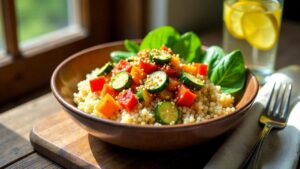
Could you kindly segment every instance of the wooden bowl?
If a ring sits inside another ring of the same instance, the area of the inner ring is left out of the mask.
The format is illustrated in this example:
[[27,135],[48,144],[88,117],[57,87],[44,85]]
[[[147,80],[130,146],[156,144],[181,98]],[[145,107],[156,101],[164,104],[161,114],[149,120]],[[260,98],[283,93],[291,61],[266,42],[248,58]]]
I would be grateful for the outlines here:
[[186,147],[204,142],[216,137],[224,133],[238,124],[243,119],[257,94],[258,90],[258,83],[255,77],[251,74],[247,72],[247,80],[243,91],[236,105],[236,111],[230,114],[195,124],[181,124],[169,126],[145,126],[124,124],[106,119],[103,119],[93,116],[78,109],[73,101],[73,93],[77,91],[77,83],[85,78],[85,75],[95,68],[101,66],[110,60],[110,52],[116,50],[124,50],[123,42],[112,42],[92,47],[75,54],[64,61],[55,69],[51,79],[51,88],[55,97],[62,106],[79,125],[92,135],[106,142],[126,148],[144,150],[168,150]]

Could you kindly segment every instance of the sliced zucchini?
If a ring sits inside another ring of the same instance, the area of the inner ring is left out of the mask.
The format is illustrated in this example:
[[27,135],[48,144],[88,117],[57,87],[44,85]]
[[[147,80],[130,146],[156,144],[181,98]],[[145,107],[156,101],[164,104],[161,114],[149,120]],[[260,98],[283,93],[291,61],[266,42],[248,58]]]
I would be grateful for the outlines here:
[[126,71],[121,71],[123,72],[119,72],[114,76],[112,77],[111,84],[112,88],[113,88],[118,91],[123,91],[121,90],[126,89],[130,87],[131,87],[132,80],[130,76]]
[[111,62],[107,62],[104,66],[101,67],[99,73],[96,75],[99,76],[105,75],[110,73],[113,68],[113,66]]
[[179,111],[174,102],[164,101],[165,102],[160,102],[156,105],[155,110],[155,118],[157,122],[164,124],[175,124],[179,119]]
[[204,81],[191,74],[186,72],[182,72],[180,78],[180,82],[181,80],[183,84],[184,84],[189,88],[193,90],[200,90],[204,84]]
[[171,55],[171,54],[163,50],[152,49],[154,50],[150,51],[150,59],[154,61],[157,64],[166,64],[170,62],[172,56]]
[[145,88],[151,93],[157,93],[163,91],[168,85],[169,80],[168,79],[167,74],[163,71],[155,71],[149,75],[145,81]]

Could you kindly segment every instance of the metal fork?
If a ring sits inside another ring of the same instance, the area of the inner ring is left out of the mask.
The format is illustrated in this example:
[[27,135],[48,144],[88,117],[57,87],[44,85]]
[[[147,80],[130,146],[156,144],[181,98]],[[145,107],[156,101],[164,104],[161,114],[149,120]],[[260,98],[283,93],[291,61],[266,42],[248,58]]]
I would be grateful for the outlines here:
[[262,146],[266,137],[270,132],[273,129],[282,129],[286,126],[289,115],[289,108],[291,96],[292,84],[287,84],[286,82],[283,86],[280,82],[279,87],[278,86],[276,90],[276,83],[273,84],[272,90],[265,109],[260,116],[259,121],[260,123],[264,125],[264,127],[262,131],[259,139],[253,147],[246,159],[241,165],[238,169],[243,169],[247,166],[249,166],[253,168],[253,169],[257,169],[258,167],[258,163]]

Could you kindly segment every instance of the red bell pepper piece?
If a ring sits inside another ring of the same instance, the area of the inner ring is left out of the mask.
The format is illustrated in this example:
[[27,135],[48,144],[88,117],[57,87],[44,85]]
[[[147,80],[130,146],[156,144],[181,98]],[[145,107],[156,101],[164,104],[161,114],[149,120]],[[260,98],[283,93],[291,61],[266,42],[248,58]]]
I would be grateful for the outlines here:
[[197,74],[204,75],[202,76],[207,76],[208,65],[199,63],[195,63],[195,65],[197,68]]
[[101,91],[106,81],[106,78],[103,76],[101,76],[94,79],[92,79],[88,82],[90,83],[90,88],[92,92],[94,92]]
[[189,89],[183,85],[179,88],[179,91],[178,92],[176,104],[181,106],[185,106],[187,107],[191,106],[194,102],[197,96]]
[[153,72],[158,69],[158,66],[152,63],[148,62],[143,59],[141,59],[140,63],[140,67],[143,69],[145,73],[149,74]]
[[116,65],[112,71],[114,74],[115,74],[121,71],[125,71],[129,73],[130,73],[130,72],[132,68],[131,64],[125,60],[120,60],[118,64]]
[[180,71],[176,70],[178,69],[168,67],[168,68],[163,67],[162,69],[168,76],[169,77],[179,77],[180,75]]
[[132,89],[129,89],[119,94],[117,99],[119,103],[120,103],[123,108],[124,108],[129,112],[131,112],[135,107],[138,103],[138,100],[131,90]]

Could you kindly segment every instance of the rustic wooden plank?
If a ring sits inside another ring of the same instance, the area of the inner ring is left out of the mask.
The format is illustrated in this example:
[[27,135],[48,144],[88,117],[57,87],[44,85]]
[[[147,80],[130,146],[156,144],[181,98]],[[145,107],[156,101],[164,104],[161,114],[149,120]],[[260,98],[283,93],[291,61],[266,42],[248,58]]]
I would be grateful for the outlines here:
[[33,149],[29,141],[29,135],[30,131],[37,121],[41,119],[45,118],[49,115],[60,110],[61,109],[54,97],[53,97],[51,93],[45,95],[24,104],[8,111],[0,115],[0,168],[7,165],[16,160],[28,154],[33,152]]
[[107,144],[96,138],[90,135],[72,120],[66,113],[62,111],[52,115],[38,123],[33,129],[31,135],[31,141],[36,151],[40,153],[64,167],[69,168],[193,168],[194,166],[203,167],[218,147],[222,143],[223,138],[211,141],[204,145],[200,145],[185,149],[173,151],[159,152],[151,152],[130,150]]
[[40,155],[36,153],[34,153],[30,155],[13,164],[5,168],[8,169],[21,169],[19,168],[26,169],[42,168],[45,169],[59,169],[63,168],[56,164],[51,161],[48,160]]

